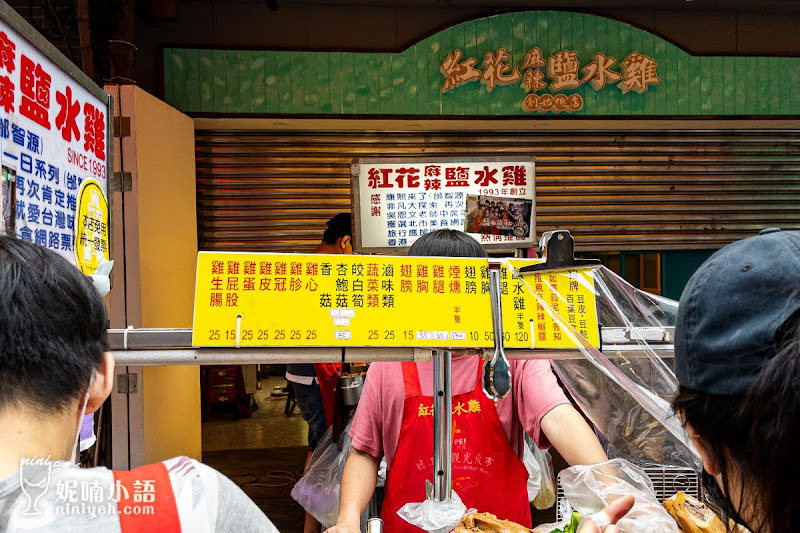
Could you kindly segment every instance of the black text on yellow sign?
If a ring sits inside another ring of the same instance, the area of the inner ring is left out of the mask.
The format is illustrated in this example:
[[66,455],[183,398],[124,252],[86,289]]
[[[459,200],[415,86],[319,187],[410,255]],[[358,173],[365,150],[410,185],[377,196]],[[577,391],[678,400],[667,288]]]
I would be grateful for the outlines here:
[[[201,252],[198,256],[193,344],[200,346],[334,346],[492,347],[493,341],[489,288],[489,265],[487,259],[439,258]],[[510,347],[572,347],[567,336],[558,335],[558,327],[545,317],[541,321],[547,325],[541,333],[536,322],[541,319],[534,296],[509,280],[511,274],[504,267],[502,275],[505,344]],[[594,313],[593,295],[590,304]]]

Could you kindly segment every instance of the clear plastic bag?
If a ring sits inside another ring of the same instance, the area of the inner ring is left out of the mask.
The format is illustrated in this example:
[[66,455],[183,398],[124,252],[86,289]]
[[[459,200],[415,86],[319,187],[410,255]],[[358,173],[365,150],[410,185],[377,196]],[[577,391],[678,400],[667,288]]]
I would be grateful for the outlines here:
[[525,447],[523,461],[529,474],[528,483],[528,494],[530,502],[538,509],[546,509],[553,506],[556,499],[555,480],[551,457],[548,451],[540,449],[527,434],[525,436]]
[[332,428],[329,428],[313,453],[305,474],[292,489],[291,496],[309,513],[326,528],[334,526],[338,517],[341,480],[345,464],[351,448],[351,438],[349,434],[349,423],[338,442],[332,442]]
[[613,459],[607,462],[591,465],[570,467],[559,474],[559,482],[570,505],[585,516],[598,512],[616,499],[630,494],[636,498],[633,508],[616,524],[622,533],[680,533],[677,524],[656,498],[651,481],[643,471],[629,462],[622,459]]
[[528,499],[532,503],[540,491],[542,482],[542,472],[539,463],[534,455],[531,444],[528,439],[530,438],[526,435],[525,438],[525,445],[523,455],[523,463],[528,473],[527,487]]
[[406,504],[398,511],[398,515],[407,522],[420,528],[430,533],[449,533],[465,515],[475,510],[468,510],[456,492],[452,490],[452,496],[450,500],[442,501],[427,499],[423,502]]

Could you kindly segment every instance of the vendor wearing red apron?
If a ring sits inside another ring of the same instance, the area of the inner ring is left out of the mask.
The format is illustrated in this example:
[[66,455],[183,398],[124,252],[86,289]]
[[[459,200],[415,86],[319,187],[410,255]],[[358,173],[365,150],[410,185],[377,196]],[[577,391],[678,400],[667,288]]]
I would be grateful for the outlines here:
[[[527,472],[522,462],[525,432],[543,449],[553,444],[569,464],[588,464],[606,460],[605,454],[591,429],[563,394],[547,361],[511,361],[512,391],[506,399],[492,401],[482,392],[479,380],[480,357],[454,354],[452,363],[453,423],[453,487],[466,506],[529,526],[531,519],[526,486]],[[388,473],[382,516],[390,533],[419,532],[423,531],[404,522],[396,513],[405,503],[422,502],[425,497],[425,479],[433,479],[433,368],[431,362],[417,363],[374,363],[370,367],[351,431],[352,450],[345,467],[341,489],[339,519],[329,533],[359,533],[360,516],[373,494],[381,457],[387,457]],[[421,237],[411,248],[410,255],[435,256],[444,250],[457,257],[486,257],[485,251],[472,237],[455,230],[440,230]]]

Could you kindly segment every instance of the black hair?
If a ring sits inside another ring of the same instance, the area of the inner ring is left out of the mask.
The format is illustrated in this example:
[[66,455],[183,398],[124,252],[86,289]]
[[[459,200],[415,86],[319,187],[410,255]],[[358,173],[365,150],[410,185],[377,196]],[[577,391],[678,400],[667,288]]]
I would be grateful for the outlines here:
[[[707,445],[722,474],[722,488],[705,472],[703,476],[704,486],[711,502],[717,505],[725,516],[747,527],[755,533],[779,533],[800,530],[800,492],[796,488],[800,473],[797,449],[800,438],[800,313],[796,313],[779,328],[774,345],[748,391],[742,395],[712,395],[681,386],[672,406]],[[731,485],[741,487],[739,497],[731,497]]]
[[488,255],[483,246],[473,238],[461,231],[449,229],[441,229],[426,234],[414,242],[408,253],[409,256],[431,256],[487,258]]
[[350,213],[346,212],[343,212],[336,215],[327,222],[327,228],[324,232],[322,240],[326,243],[335,245],[338,239],[346,236],[350,236],[352,241],[352,217]]
[[55,252],[23,240],[0,235],[0,408],[27,406],[44,413],[61,412],[84,394],[93,373],[101,363],[103,353],[107,351],[107,312],[102,298],[89,279]]

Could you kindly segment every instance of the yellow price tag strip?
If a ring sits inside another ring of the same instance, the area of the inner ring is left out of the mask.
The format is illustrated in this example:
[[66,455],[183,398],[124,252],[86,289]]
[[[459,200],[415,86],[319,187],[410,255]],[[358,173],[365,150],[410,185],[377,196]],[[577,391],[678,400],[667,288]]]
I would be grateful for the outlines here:
[[[193,344],[197,346],[235,346],[275,346],[359,346],[492,347],[493,339],[489,290],[489,265],[487,260],[460,258],[199,252],[198,257],[195,298]],[[535,347],[572,347],[567,335],[558,336],[558,326],[537,312],[537,299],[503,267],[501,274],[505,342],[508,347],[531,347],[532,331],[537,333],[540,322],[545,324],[545,336],[536,333]],[[558,289],[567,288],[565,301],[581,296],[582,313],[575,312],[576,329],[586,320],[586,333],[598,337],[591,274],[579,273],[586,285],[570,296],[573,273],[557,273]],[[557,309],[565,318],[573,316],[566,302]],[[531,260],[522,260],[516,267],[530,264]],[[542,286],[543,298],[552,297]]]

